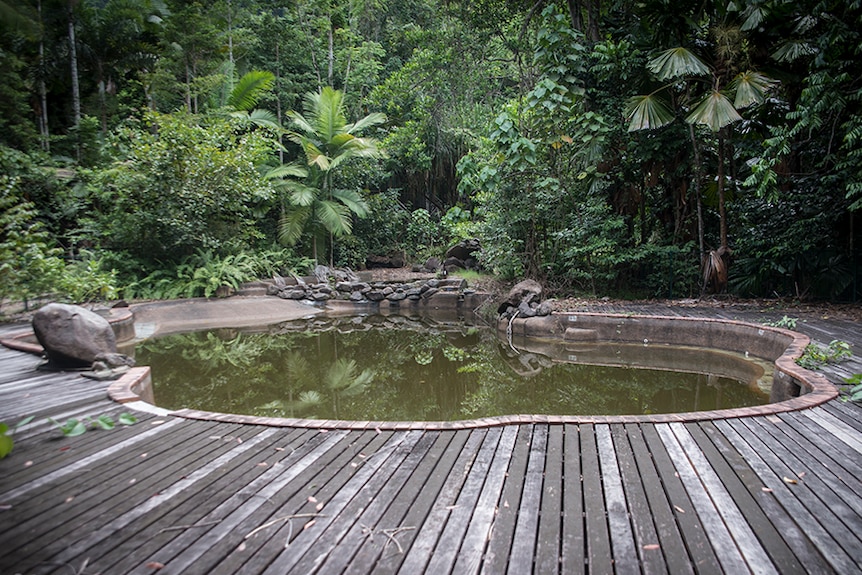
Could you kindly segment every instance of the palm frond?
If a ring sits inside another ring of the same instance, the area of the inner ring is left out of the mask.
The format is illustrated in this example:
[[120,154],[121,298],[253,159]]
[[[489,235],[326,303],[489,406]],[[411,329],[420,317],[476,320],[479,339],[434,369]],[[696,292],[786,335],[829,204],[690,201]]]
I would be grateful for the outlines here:
[[653,129],[658,128],[672,122],[674,118],[674,114],[664,102],[653,94],[641,96],[634,96],[627,101],[626,110],[626,116],[630,121],[628,129],[629,132],[646,129]]
[[718,90],[713,90],[704,97],[690,114],[686,118],[687,122],[693,124],[700,124],[708,126],[713,132],[717,132],[723,127],[737,121],[741,120],[742,118],[734,107],[727,96]]
[[776,83],[776,82],[764,74],[751,71],[747,71],[739,74],[735,77],[730,86],[730,89],[735,90],[735,99],[733,105],[736,109],[742,109],[749,106],[762,103],[767,93]]
[[345,205],[334,201],[324,200],[315,203],[315,216],[326,230],[337,237],[348,235],[352,232],[352,221],[350,217],[350,211]]
[[233,88],[228,98],[227,105],[236,110],[250,111],[254,109],[263,94],[271,90],[275,81],[275,77],[271,72],[255,70],[245,74]]
[[283,209],[278,225],[278,238],[279,242],[285,245],[295,245],[301,237],[306,223],[312,214],[310,207],[293,207]]
[[774,60],[787,63],[792,62],[802,57],[813,55],[817,53],[817,49],[809,43],[801,40],[790,40],[780,45],[771,56]]
[[710,69],[704,62],[693,53],[687,49],[682,47],[678,47],[667,50],[649,62],[648,67],[659,79],[664,80],[672,79],[682,76],[701,76],[710,74]]
[[281,179],[287,177],[303,178],[307,177],[308,173],[307,169],[303,166],[297,163],[292,163],[288,164],[283,164],[268,171],[264,176],[266,180],[272,180]]
[[354,214],[359,218],[363,218],[369,214],[369,206],[357,191],[348,189],[338,189],[332,191],[332,197],[343,204]]
[[361,119],[354,123],[346,125],[344,128],[347,133],[357,133],[367,128],[385,123],[387,119],[386,115],[382,113],[376,112],[367,115]]

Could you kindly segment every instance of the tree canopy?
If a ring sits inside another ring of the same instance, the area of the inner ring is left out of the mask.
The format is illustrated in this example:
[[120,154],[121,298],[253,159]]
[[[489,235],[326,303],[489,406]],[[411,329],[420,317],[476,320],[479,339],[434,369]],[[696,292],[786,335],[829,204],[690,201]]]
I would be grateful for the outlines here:
[[180,0],[11,0],[0,4],[0,223],[0,268],[9,297],[28,299],[64,274],[102,285],[131,296],[194,292],[163,286],[190,285],[199,269],[236,279],[241,270],[224,271],[226,261],[250,274],[288,273],[305,265],[323,249],[332,264],[359,267],[370,253],[402,251],[415,261],[442,254],[448,245],[468,236],[481,239],[483,268],[506,278],[533,276],[561,295],[695,296],[706,290],[753,296],[859,300],[862,199],[862,37],[862,2],[855,0],[762,0],[603,2],[592,0],[404,0],[233,0],[208,3]]

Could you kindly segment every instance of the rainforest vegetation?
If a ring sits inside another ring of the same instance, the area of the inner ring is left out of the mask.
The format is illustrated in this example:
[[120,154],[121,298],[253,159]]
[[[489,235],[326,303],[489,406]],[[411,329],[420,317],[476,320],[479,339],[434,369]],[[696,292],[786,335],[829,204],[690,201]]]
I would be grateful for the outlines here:
[[464,237],[481,240],[483,269],[504,279],[535,277],[559,295],[691,297],[707,291],[752,296],[857,300],[860,294],[862,172],[862,3],[858,0],[280,0],[0,0],[0,301],[26,301],[47,293],[70,300],[211,295],[216,287],[274,274],[304,273],[312,261],[359,269],[369,254],[400,252],[419,264]]

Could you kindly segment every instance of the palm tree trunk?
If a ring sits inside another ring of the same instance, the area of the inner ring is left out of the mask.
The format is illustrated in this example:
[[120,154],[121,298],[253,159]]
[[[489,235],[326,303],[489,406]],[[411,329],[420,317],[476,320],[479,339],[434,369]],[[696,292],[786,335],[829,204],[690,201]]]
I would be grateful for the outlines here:
[[689,124],[689,129],[691,142],[694,155],[694,178],[697,213],[697,220],[700,260],[702,265],[705,258],[705,247],[703,223],[702,209],[701,188],[700,159],[700,155],[693,124]]

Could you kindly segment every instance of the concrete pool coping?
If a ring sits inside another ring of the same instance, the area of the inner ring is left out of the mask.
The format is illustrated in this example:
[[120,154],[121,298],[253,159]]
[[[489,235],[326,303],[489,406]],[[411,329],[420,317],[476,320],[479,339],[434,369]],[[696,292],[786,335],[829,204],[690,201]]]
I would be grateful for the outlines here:
[[[776,377],[783,380],[777,383],[787,392],[797,386],[800,396],[764,405],[730,409],[667,414],[570,416],[566,415],[522,414],[453,421],[351,421],[264,417],[184,409],[169,411],[152,404],[150,369],[145,366],[132,368],[108,387],[108,394],[113,400],[139,410],[192,419],[282,427],[298,427],[323,430],[456,430],[519,424],[594,423],[641,423],[686,422],[760,416],[807,409],[824,403],[838,396],[838,389],[823,376],[800,366],[794,361],[802,355],[810,339],[802,333],[735,320],[645,315],[570,312],[553,314],[544,318],[501,320],[499,328],[519,336],[556,339],[574,343],[613,335],[616,341],[633,341],[648,340],[652,343],[694,344],[734,351],[752,351],[752,355],[774,361]],[[323,310],[305,306],[293,312],[315,313]],[[274,298],[242,298],[246,300],[267,301]],[[368,306],[362,306],[357,312],[369,312]],[[191,329],[191,323],[186,322],[185,329]],[[702,330],[705,324],[713,329]]]

